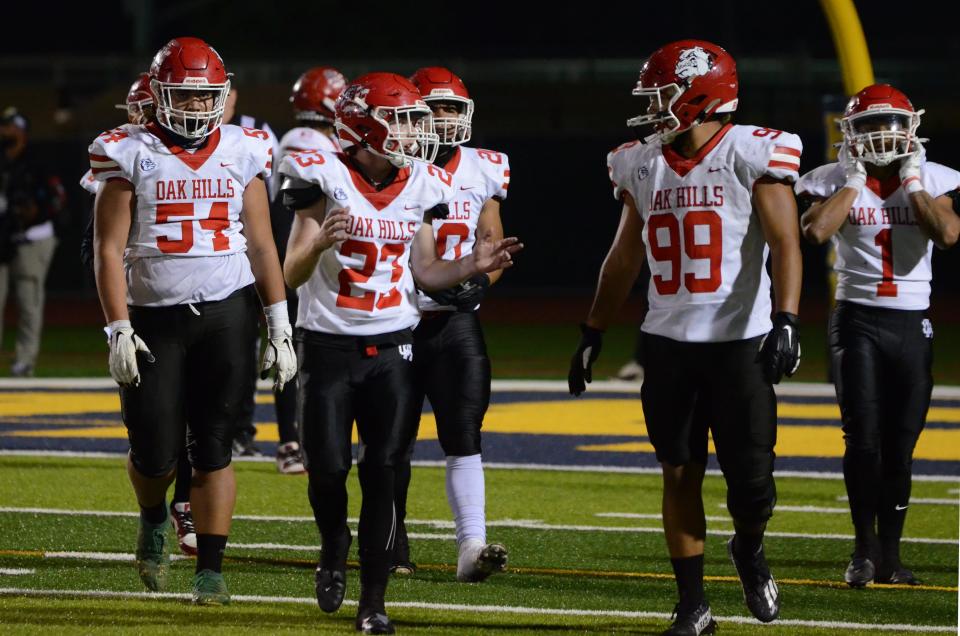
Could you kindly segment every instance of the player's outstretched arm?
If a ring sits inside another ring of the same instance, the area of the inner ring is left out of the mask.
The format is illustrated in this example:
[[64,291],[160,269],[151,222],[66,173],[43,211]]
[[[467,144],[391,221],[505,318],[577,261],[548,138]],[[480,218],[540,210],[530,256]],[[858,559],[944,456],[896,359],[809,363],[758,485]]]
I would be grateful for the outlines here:
[[642,239],[643,223],[631,195],[625,192],[623,196],[623,205],[619,227],[602,267],[592,306],[585,323],[581,324],[581,339],[577,349],[571,359],[568,375],[568,387],[571,394],[578,396],[585,391],[586,384],[592,382],[592,366],[599,356],[602,346],[602,334],[614,314],[623,304],[642,267],[645,251]]
[[128,320],[127,297],[127,287],[123,267],[123,255],[131,225],[135,199],[133,187],[129,182],[117,179],[108,181],[100,188],[95,200],[94,213],[94,266],[97,289],[107,324],[119,320]]
[[247,242],[247,254],[255,279],[255,283],[262,305],[266,307],[285,300],[286,294],[275,244],[272,237],[272,231],[269,213],[269,203],[263,178],[257,177],[250,182],[244,190],[242,215],[243,233]]
[[436,246],[431,223],[425,222],[414,237],[411,255],[411,270],[419,287],[426,291],[433,291],[449,288],[477,274],[491,272],[508,268],[513,264],[512,256],[524,247],[515,236],[494,241],[493,231],[489,230],[482,236],[478,236],[473,253],[459,259],[450,261],[438,258],[436,254]]
[[601,268],[598,283],[592,305],[586,321],[589,327],[600,330],[606,329],[615,313],[621,308],[640,272],[645,258],[645,249],[642,238],[644,224],[630,193],[624,193],[620,223],[612,244]]
[[802,280],[802,261],[800,248],[796,201],[790,186],[769,177],[761,177],[756,183],[754,190],[754,205],[757,211],[765,239],[770,248],[775,304],[776,311],[797,314]]

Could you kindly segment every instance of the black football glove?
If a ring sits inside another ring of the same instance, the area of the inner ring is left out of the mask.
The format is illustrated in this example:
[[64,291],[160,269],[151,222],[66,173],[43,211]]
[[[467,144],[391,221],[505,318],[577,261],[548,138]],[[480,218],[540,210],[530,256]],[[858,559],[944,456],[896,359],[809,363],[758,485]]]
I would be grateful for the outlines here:
[[755,361],[761,364],[765,379],[772,384],[779,384],[784,374],[791,378],[799,367],[801,354],[798,329],[797,316],[787,312],[777,312],[773,318],[773,328],[761,341]]
[[480,273],[461,283],[453,288],[456,292],[456,297],[454,302],[458,311],[465,312],[469,312],[474,310],[479,305],[491,283],[489,276],[485,273]]
[[578,396],[585,391],[585,383],[592,383],[592,366],[599,356],[602,346],[602,331],[582,323],[580,327],[582,335],[579,345],[571,360],[568,376],[568,387],[571,394]]
[[426,295],[442,306],[447,306],[454,305],[456,301],[458,286],[453,286],[455,287],[432,291],[423,290]]

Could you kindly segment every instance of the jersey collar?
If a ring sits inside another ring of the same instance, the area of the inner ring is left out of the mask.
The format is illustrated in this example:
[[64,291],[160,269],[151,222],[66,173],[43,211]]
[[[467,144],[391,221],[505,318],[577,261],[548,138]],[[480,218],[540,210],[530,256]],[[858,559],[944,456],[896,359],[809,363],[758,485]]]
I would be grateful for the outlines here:
[[337,156],[347,169],[356,189],[379,211],[386,207],[396,199],[406,186],[409,180],[410,168],[406,167],[392,171],[390,178],[379,186],[374,186],[366,177],[351,157],[343,153],[337,153]]
[[195,171],[201,168],[218,147],[221,137],[221,131],[219,127],[205,139],[203,144],[194,152],[190,152],[186,149],[176,144],[157,122],[151,121],[146,126],[148,131],[160,140],[169,151],[189,167]]
[[662,145],[662,153],[664,158],[667,163],[679,176],[683,177],[699,164],[704,158],[708,154],[717,146],[733,126],[731,123],[726,124],[698,150],[693,157],[687,158],[678,153],[668,144]]
[[897,190],[901,184],[899,174],[894,173],[885,179],[881,180],[868,175],[866,181],[866,187],[876,194],[880,198],[885,200]]
[[459,166],[462,156],[460,146],[456,146],[445,164],[441,164],[437,163],[436,165],[441,168],[452,174],[454,174]]

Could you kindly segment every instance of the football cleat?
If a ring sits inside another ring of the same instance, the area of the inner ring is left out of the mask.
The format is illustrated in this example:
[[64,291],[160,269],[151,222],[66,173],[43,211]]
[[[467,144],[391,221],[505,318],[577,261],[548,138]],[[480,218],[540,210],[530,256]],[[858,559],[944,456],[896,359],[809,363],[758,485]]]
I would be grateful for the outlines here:
[[299,443],[295,441],[278,445],[276,456],[276,460],[278,472],[282,474],[302,474],[306,472]]
[[780,600],[779,590],[771,574],[766,561],[762,545],[753,555],[743,556],[738,554],[734,547],[735,536],[727,542],[728,553],[736,569],[742,585],[746,604],[753,616],[762,622],[771,622],[779,616]]
[[141,517],[139,522],[135,558],[136,565],[140,579],[150,591],[159,591],[164,588],[166,576],[169,569],[169,556],[166,549],[166,533],[170,523],[169,515],[161,524],[148,523]]
[[894,568],[889,569],[882,565],[877,569],[874,581],[878,584],[903,585],[919,585],[920,581],[915,576],[913,572],[900,565]]
[[262,456],[260,449],[254,443],[254,436],[247,431],[238,431],[232,443],[231,449],[233,458],[242,457],[258,457]]
[[378,611],[360,609],[358,613],[355,625],[356,630],[364,634],[395,634],[395,629],[392,623],[386,614]]
[[480,539],[467,539],[460,546],[457,571],[457,580],[461,582],[481,582],[493,574],[505,571],[508,558],[507,548],[500,544],[484,544]]
[[390,572],[398,576],[412,576],[416,571],[416,566],[411,560],[409,554],[409,542],[404,521],[397,522],[396,535],[392,557],[392,562],[390,568]]
[[177,535],[179,547],[183,554],[189,556],[197,556],[197,539],[190,504],[189,502],[179,503],[172,502],[170,508],[170,518]]
[[869,558],[860,556],[855,554],[849,564],[845,572],[844,577],[847,584],[853,588],[862,588],[874,580],[876,572],[874,564]]
[[644,375],[644,368],[635,360],[631,360],[620,368],[616,375],[616,379],[624,381],[631,381],[642,382]]
[[346,559],[352,541],[352,537],[347,529],[347,537],[345,541],[323,541],[320,560],[315,571],[315,593],[318,605],[324,612],[331,613],[337,611],[342,604],[345,596],[346,582]]
[[699,636],[703,634],[715,634],[717,624],[714,620],[709,606],[705,600],[691,611],[681,611],[680,603],[676,605],[673,612],[674,621],[666,631],[662,632],[662,636]]
[[222,574],[208,569],[203,569],[195,574],[193,581],[192,602],[197,605],[208,606],[221,606],[230,604],[230,596],[228,591]]

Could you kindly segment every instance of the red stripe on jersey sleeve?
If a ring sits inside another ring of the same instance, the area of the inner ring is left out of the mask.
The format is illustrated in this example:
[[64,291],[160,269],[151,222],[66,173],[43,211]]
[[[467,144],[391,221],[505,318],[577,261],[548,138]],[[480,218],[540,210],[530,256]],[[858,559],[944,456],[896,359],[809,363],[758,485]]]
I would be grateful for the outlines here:
[[775,161],[768,162],[768,167],[773,168],[779,168],[788,169],[798,173],[798,166],[792,163],[780,161]]
[[92,161],[104,162],[109,161],[115,161],[110,157],[105,155],[101,155],[92,153],[89,153],[89,159]]
[[102,168],[91,167],[92,174],[101,174],[111,172],[121,173],[119,166],[116,167]]
[[778,153],[790,155],[797,157],[801,157],[801,151],[797,149],[791,147],[785,146],[775,146],[774,153]]

